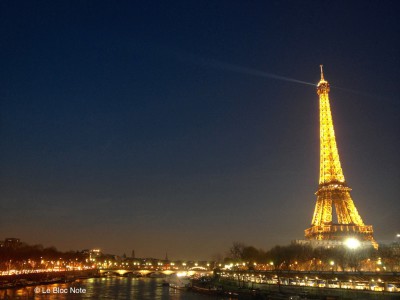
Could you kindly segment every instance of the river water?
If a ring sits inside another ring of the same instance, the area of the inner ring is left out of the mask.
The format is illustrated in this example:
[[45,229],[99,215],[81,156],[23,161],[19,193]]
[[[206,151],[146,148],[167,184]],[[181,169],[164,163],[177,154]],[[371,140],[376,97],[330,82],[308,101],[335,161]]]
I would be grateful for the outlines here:
[[154,300],[201,300],[230,299],[218,297],[198,294],[188,291],[184,291],[162,286],[162,279],[118,277],[106,277],[104,278],[92,278],[83,280],[79,280],[72,283],[64,283],[31,287],[26,287],[18,289],[14,289],[0,290],[0,299],[14,299],[23,300],[27,299],[42,300],[56,300],[105,299],[121,299]]

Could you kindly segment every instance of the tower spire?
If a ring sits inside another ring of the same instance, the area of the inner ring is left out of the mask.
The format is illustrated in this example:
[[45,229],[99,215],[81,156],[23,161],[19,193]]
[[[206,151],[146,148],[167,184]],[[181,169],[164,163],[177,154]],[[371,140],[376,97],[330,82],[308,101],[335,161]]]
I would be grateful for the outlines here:
[[323,67],[322,63],[320,66],[321,72],[321,81],[324,81]]

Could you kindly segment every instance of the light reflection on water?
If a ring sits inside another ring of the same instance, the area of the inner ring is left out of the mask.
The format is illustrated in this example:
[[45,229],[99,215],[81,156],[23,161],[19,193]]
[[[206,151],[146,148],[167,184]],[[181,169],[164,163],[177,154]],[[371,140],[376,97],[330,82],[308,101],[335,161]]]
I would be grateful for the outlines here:
[[[162,279],[138,278],[110,277],[105,278],[94,278],[76,281],[72,283],[64,283],[48,285],[44,285],[36,287],[28,287],[17,289],[0,290],[0,299],[12,299],[25,300],[29,299],[40,300],[65,300],[96,299],[123,299],[158,300],[196,300],[221,299],[223,298],[197,294],[190,292],[178,290],[162,286]],[[70,290],[71,287],[86,289],[86,293],[71,293]],[[54,289],[61,291],[65,288],[68,293],[53,293]]]

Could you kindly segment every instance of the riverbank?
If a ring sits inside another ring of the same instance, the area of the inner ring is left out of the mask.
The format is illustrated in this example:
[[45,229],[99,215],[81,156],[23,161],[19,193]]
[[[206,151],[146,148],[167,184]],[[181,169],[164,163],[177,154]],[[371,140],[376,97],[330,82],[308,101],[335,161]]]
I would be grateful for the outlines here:
[[379,292],[359,290],[340,289],[313,287],[290,286],[273,284],[252,284],[248,286],[239,285],[236,281],[218,278],[215,278],[207,282],[203,282],[194,280],[192,286],[192,291],[194,292],[217,296],[230,296],[231,298],[246,299],[298,299],[333,300],[348,300],[352,299],[375,300],[400,300],[400,293],[386,292]]

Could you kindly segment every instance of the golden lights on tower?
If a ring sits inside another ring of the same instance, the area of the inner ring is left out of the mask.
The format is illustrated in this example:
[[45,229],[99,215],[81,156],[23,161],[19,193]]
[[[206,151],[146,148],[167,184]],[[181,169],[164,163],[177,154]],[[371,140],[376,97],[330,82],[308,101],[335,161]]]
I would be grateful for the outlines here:
[[335,181],[344,183],[345,181],[339,158],[338,150],[337,148],[329,99],[329,95],[330,87],[328,82],[324,78],[323,70],[321,64],[321,79],[317,87],[317,94],[319,95],[320,115],[320,176],[319,183],[321,184]]
[[[364,224],[355,206],[350,194],[351,189],[346,184],[341,165],[336,141],[330,104],[329,97],[330,88],[329,83],[325,80],[322,65],[321,66],[321,78],[317,86],[317,93],[319,97],[320,125],[320,166],[319,187],[316,193],[317,197],[317,201],[312,220],[312,226],[305,231],[306,238],[312,240],[344,240],[350,236],[354,235],[365,241],[369,241],[374,245],[376,245],[372,235],[373,231],[372,226]],[[335,208],[337,220],[333,220],[333,205]]]

